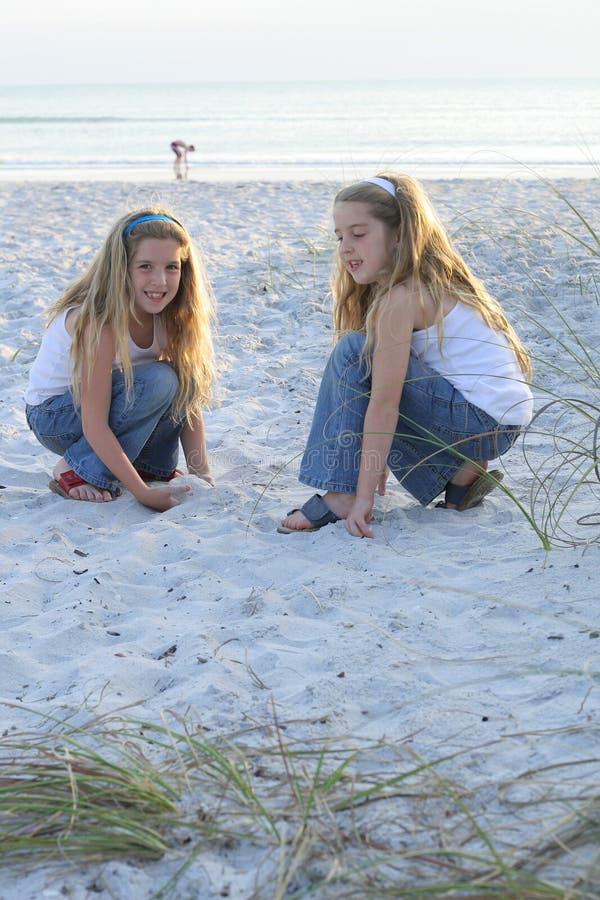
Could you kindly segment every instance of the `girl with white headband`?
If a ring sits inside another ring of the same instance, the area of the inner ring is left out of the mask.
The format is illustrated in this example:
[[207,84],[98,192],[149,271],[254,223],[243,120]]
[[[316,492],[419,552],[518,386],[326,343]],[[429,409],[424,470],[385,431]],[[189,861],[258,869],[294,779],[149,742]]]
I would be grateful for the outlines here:
[[[49,323],[31,371],[25,398],[27,423],[41,444],[61,457],[54,468],[50,489],[72,500],[109,501],[118,495],[123,484],[143,505],[162,512],[179,503],[190,486],[171,481],[181,472],[177,467],[180,441],[189,472],[213,484],[207,458],[202,410],[211,400],[214,365],[211,328],[214,313],[211,289],[186,228],[164,209],[152,208],[128,214],[117,221],[88,270],[65,290],[49,312]],[[152,480],[162,484],[151,488]]]
[[300,469],[300,481],[326,493],[317,493],[301,507],[288,513],[278,530],[284,532],[315,530],[343,518],[350,534],[360,537],[373,537],[370,523],[376,490],[383,495],[389,469],[411,495],[425,506],[443,493],[439,506],[462,511],[477,505],[502,479],[502,471],[487,472],[488,461],[506,453],[533,415],[533,399],[528,383],[531,374],[529,357],[497,301],[491,297],[452,245],[419,183],[408,176],[385,173],[342,189],[335,198],[333,216],[339,247],[333,288],[336,343],[323,376],[309,438]]

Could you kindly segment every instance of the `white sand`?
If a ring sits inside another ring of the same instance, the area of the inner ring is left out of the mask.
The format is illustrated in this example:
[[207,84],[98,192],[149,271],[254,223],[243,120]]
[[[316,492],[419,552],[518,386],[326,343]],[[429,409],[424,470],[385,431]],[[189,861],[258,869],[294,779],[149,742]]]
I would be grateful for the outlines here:
[[[235,734],[250,723],[291,722],[287,738],[382,738],[409,746],[428,760],[459,749],[469,752],[446,772],[466,785],[497,782],[536,767],[597,757],[600,658],[598,580],[600,524],[577,525],[577,517],[600,512],[595,485],[578,490],[549,553],[514,502],[498,491],[480,508],[461,514],[420,507],[394,482],[377,505],[374,541],[352,539],[341,522],[315,534],[281,536],[275,531],[280,515],[313,493],[297,482],[297,468],[330,342],[329,266],[331,185],[189,183],[163,185],[91,184],[5,184],[2,189],[0,354],[0,507],[2,520],[0,682],[2,730],[32,726],[36,710],[64,717],[138,704],[131,712],[159,723],[162,708],[188,712],[214,735]],[[163,515],[152,513],[126,494],[111,505],[64,501],[46,487],[54,460],[27,431],[21,399],[47,306],[88,261],[117,215],[151,200],[163,202],[181,216],[204,252],[218,300],[222,405],[205,418],[216,489],[197,482],[183,505]],[[539,406],[554,394],[598,404],[598,383],[570,359],[561,342],[575,346],[568,327],[576,329],[597,360],[600,334],[593,257],[551,223],[585,237],[585,228],[546,185],[534,182],[457,181],[427,185],[440,213],[475,268],[506,306],[535,356]],[[172,859],[153,864],[122,863],[35,869],[27,876],[0,870],[0,898],[86,897],[93,881],[103,897],[147,898],[173,873]],[[548,430],[572,435],[591,431],[583,408],[546,414],[545,427],[502,459],[507,484],[529,512],[534,468],[547,474],[559,456]],[[256,872],[244,847],[200,858],[184,875],[175,896],[186,897],[251,896]],[[598,182],[564,181],[561,187],[572,203],[598,225]]]

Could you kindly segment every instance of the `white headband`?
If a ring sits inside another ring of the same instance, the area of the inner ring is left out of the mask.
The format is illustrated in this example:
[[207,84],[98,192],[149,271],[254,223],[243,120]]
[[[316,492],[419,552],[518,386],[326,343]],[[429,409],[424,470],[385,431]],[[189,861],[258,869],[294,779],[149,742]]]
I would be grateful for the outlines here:
[[366,178],[365,182],[371,183],[377,185],[385,190],[394,197],[396,197],[396,186],[390,181],[386,179],[378,177]]

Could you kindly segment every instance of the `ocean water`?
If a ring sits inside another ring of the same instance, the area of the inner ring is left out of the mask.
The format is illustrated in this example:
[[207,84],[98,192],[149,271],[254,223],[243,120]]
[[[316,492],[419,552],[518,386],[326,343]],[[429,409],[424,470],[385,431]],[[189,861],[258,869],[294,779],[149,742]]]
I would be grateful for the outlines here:
[[600,79],[578,80],[451,81],[243,83],[35,86],[0,86],[0,179],[169,180],[175,177],[170,141],[178,138],[194,144],[188,177],[195,180],[347,180],[387,168],[405,171],[421,178],[536,177],[597,177],[600,160]]

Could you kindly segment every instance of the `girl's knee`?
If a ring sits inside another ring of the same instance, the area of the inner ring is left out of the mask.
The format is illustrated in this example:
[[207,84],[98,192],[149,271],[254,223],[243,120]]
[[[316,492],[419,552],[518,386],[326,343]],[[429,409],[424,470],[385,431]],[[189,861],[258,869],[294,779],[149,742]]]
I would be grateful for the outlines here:
[[160,361],[151,363],[149,365],[148,371],[143,374],[147,381],[146,387],[150,390],[155,398],[165,404],[169,404],[175,399],[179,386],[178,377],[172,366],[168,363]]
[[348,332],[341,337],[333,348],[332,355],[332,360],[337,363],[342,363],[346,364],[359,359],[365,343],[366,335],[361,332]]

